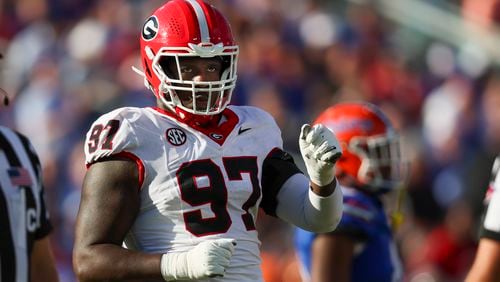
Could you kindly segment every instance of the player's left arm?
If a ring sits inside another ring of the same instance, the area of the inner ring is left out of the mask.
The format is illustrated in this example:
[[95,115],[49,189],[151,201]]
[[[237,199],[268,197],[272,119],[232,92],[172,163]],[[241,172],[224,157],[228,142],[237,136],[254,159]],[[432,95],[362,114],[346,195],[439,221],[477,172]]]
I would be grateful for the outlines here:
[[[305,125],[302,130],[299,142],[310,180],[301,173],[292,173],[296,167],[292,162],[286,162],[275,157],[268,160],[264,165],[263,178],[263,184],[268,183],[268,179],[276,179],[286,174],[287,178],[276,185],[267,186],[280,186],[279,190],[276,194],[276,215],[286,221],[306,230],[318,233],[323,233],[333,231],[340,221],[343,207],[341,188],[337,188],[337,182],[335,178],[334,164],[341,155],[341,150],[337,140],[331,131],[322,125],[311,126]],[[267,200],[264,195],[264,202]],[[288,170],[288,174],[283,173]],[[268,171],[277,171],[276,173]]]
[[308,124],[304,124],[301,129],[299,140],[300,151],[308,172],[312,191],[317,195],[323,197],[329,197],[336,189],[337,183],[335,177],[335,164],[342,154],[341,147],[334,133],[322,124],[317,124],[312,127]]
[[[295,174],[284,183],[277,195],[277,200],[276,215],[280,218],[296,226],[308,231],[318,233],[324,233],[333,231],[337,226],[342,216],[343,204],[342,200],[343,196],[340,188],[335,188],[333,192],[327,196],[320,196],[315,193],[309,180],[304,174]],[[320,187],[322,190],[324,187]]]

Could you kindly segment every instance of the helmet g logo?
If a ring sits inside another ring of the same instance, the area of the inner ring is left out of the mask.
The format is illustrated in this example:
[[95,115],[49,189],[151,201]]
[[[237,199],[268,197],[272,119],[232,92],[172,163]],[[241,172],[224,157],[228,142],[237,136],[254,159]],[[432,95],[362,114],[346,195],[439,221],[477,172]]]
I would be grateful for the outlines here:
[[148,19],[145,23],[142,30],[142,35],[143,39],[147,41],[151,40],[155,38],[158,32],[159,27],[158,22],[158,18],[157,20],[156,16],[152,16],[148,18]]

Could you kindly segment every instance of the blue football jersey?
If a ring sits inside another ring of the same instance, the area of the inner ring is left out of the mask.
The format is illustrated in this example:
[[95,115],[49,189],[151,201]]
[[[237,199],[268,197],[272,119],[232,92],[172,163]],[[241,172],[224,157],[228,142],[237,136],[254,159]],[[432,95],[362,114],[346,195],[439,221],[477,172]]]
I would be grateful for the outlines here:
[[[377,197],[371,196],[358,190],[351,188],[342,187],[344,198],[344,209],[341,221],[337,228],[332,234],[341,234],[350,236],[359,243],[355,246],[351,276],[351,281],[356,282],[366,282],[375,281],[379,282],[392,281],[402,281],[402,271],[401,262],[395,245],[390,227],[382,203]],[[305,281],[310,280],[311,261],[312,257],[311,249],[316,234],[297,228],[295,232],[295,245],[296,251],[300,260],[302,275]]]

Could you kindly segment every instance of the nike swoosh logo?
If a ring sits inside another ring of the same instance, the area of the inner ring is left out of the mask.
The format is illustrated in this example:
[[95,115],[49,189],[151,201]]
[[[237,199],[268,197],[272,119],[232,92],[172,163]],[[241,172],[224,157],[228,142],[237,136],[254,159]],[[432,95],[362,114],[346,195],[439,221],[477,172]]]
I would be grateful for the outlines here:
[[241,126],[238,131],[238,135],[239,135],[249,130],[251,130],[251,128],[247,128],[243,129]]

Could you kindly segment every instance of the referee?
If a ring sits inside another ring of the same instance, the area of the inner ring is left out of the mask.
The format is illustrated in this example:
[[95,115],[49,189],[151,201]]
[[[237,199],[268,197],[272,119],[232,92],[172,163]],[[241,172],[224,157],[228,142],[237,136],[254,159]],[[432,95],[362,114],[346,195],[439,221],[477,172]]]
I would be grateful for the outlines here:
[[[0,282],[48,281],[46,282],[59,281],[55,266],[48,235],[52,228],[49,220],[44,198],[40,162],[28,139],[24,136],[4,126],[0,126]],[[0,90],[0,107],[8,104],[8,100],[4,92]]]
[[474,262],[465,281],[468,282],[474,282],[478,281],[485,282],[493,282],[500,281],[500,153],[496,158],[492,169],[490,185],[489,185],[485,201],[488,205],[486,211],[485,216],[482,223],[479,244]]

